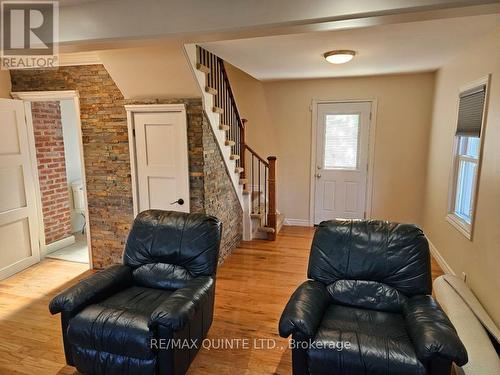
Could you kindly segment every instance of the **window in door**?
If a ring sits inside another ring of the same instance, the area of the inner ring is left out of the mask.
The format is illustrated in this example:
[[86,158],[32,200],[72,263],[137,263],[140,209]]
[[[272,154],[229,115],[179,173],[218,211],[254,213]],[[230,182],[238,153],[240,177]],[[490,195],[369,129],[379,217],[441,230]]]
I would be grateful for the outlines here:
[[477,194],[477,185],[478,185],[482,137],[482,131],[486,99],[486,83],[462,92],[459,97],[459,106],[457,126],[455,137],[454,161],[453,165],[454,169],[452,184],[450,188],[450,205],[447,220],[469,239],[472,239],[472,230]]
[[324,169],[335,169],[354,170],[358,169],[359,131],[360,114],[327,114],[325,120]]

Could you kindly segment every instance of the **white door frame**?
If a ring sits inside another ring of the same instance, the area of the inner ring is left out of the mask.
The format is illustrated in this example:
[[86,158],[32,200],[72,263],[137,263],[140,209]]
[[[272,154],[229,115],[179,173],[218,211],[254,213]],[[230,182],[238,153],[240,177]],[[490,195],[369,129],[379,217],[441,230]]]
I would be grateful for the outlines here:
[[323,104],[358,103],[367,102],[371,103],[371,113],[369,129],[369,144],[368,167],[366,194],[366,203],[365,207],[366,215],[366,219],[372,218],[373,175],[374,163],[377,110],[378,102],[376,98],[374,99],[357,99],[335,100],[323,100],[313,99],[311,103],[311,109],[312,113],[311,120],[311,143],[310,166],[310,176],[309,225],[314,227],[315,207],[315,185],[316,179],[314,175],[316,171],[317,131],[318,104]]
[[[80,113],[79,94],[77,90],[65,90],[61,91],[41,91],[19,92],[11,92],[11,96],[15,99],[19,99],[24,101],[27,121],[33,134],[32,114],[31,109],[31,102],[42,101],[50,101],[73,100],[75,107],[81,167],[82,182],[83,184],[86,233],[89,258],[89,267],[93,269],[93,263],[92,259],[90,226],[85,168],[83,149],[82,129]],[[39,185],[35,146],[33,144],[35,168],[37,171],[35,185],[37,200],[39,224],[39,230],[40,246],[42,258],[46,256],[47,252],[47,247],[45,239],[40,187]]]
[[[127,113],[127,121],[129,145],[132,187],[133,207],[134,219],[139,213],[139,207],[138,186],[136,165],[137,165],[136,153],[134,137],[134,132],[135,128],[134,123],[134,113],[155,112],[181,112],[184,117],[187,117],[185,104],[140,104],[136,105],[124,105]],[[188,197],[187,203],[189,209],[190,202]],[[188,187],[189,185],[189,173],[188,175]],[[185,153],[189,153],[187,149]]]

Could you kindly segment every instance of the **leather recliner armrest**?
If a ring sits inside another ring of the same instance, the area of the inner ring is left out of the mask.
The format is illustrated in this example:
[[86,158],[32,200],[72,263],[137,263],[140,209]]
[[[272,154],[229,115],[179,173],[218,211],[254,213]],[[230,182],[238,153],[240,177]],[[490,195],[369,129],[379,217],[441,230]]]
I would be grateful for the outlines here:
[[199,307],[210,295],[214,287],[214,281],[212,277],[206,276],[200,276],[186,282],[186,286],[175,291],[152,312],[148,325],[151,328],[161,325],[170,328],[175,331],[183,328],[188,321],[192,318]]
[[419,359],[424,362],[440,357],[450,360],[461,366],[467,363],[468,359],[467,352],[451,322],[433,297],[428,295],[420,295],[408,299],[403,308],[403,313],[409,335],[412,341]]
[[325,311],[331,303],[331,298],[324,284],[320,282],[309,280],[300,285],[292,295],[283,312],[279,324],[279,333],[281,337],[288,337],[289,335],[298,331],[307,337],[313,337],[321,321]]
[[132,271],[130,267],[122,265],[115,265],[97,273],[81,281],[53,298],[49,305],[49,309],[52,315],[62,312],[76,312],[87,306],[116,292],[132,284]]

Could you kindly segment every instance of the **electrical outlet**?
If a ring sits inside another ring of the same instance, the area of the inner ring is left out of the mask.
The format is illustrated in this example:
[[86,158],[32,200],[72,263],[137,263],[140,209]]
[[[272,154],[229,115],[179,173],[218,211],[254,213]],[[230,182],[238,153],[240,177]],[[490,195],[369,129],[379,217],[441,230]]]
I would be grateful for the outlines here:
[[467,283],[467,274],[464,272],[462,272],[462,280],[465,282],[463,283]]

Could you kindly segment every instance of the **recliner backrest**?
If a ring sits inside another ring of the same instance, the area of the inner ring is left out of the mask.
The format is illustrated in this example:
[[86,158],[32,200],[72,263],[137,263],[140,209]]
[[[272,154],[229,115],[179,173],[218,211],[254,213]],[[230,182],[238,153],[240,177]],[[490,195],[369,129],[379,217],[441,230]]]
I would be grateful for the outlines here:
[[432,289],[429,246],[421,229],[414,225],[375,220],[333,220],[323,222],[318,226],[313,241],[309,260],[308,277],[323,282],[335,301],[344,304],[389,311],[400,311],[402,305],[407,297],[422,294],[430,294]]
[[191,214],[179,212],[156,210],[148,210],[139,214],[134,221],[133,226],[127,240],[123,257],[123,262],[134,269],[133,273],[135,281],[139,284],[151,287],[157,287],[166,289],[182,287],[184,281],[199,276],[207,276],[214,275],[217,267],[222,226],[219,220],[215,217],[202,214]]

